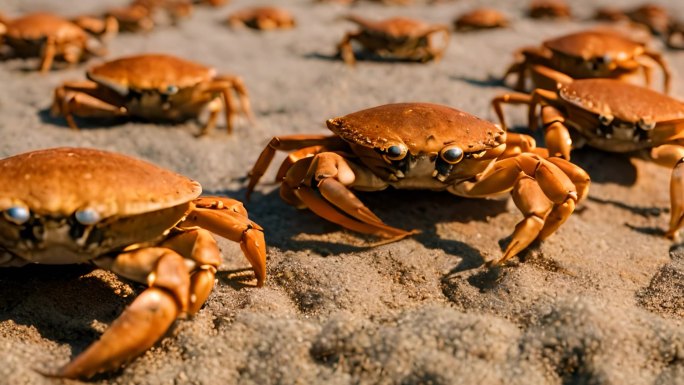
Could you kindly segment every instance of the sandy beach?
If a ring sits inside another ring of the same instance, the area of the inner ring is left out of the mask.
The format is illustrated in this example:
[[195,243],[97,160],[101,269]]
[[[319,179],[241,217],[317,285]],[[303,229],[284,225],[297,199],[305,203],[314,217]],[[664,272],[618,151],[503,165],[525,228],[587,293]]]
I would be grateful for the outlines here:
[[[358,194],[361,200],[389,225],[422,232],[395,243],[369,248],[374,238],[356,234],[282,202],[272,181],[277,168],[272,166],[246,206],[251,218],[265,228],[268,249],[268,280],[262,289],[242,280],[249,265],[235,243],[220,239],[224,259],[214,291],[196,317],[179,320],[159,343],[118,371],[95,376],[88,384],[576,384],[667,385],[684,384],[684,245],[663,237],[669,221],[669,170],[638,158],[585,148],[573,152],[573,160],[593,177],[589,196],[556,234],[515,258],[505,267],[486,269],[483,262],[499,257],[521,215],[511,200],[463,199],[444,192],[391,190]],[[519,47],[540,44],[542,40],[596,25],[588,20],[598,5],[635,6],[639,1],[573,0],[574,21],[534,21],[523,15],[528,1],[452,1],[433,5],[387,6],[365,3],[352,7],[301,0],[271,1],[296,15],[297,28],[285,31],[232,30],[222,23],[230,12],[258,2],[234,0],[220,9],[197,7],[193,16],[176,26],[160,25],[148,34],[120,34],[109,45],[109,56],[41,74],[32,70],[38,61],[14,59],[0,62],[0,157],[53,146],[81,146],[116,151],[150,161],[201,182],[205,192],[244,200],[247,173],[272,136],[299,133],[327,134],[324,120],[386,103],[419,101],[445,104],[496,122],[490,98],[510,90],[498,81]],[[78,120],[84,127],[78,132],[48,113],[54,88],[65,81],[85,79],[84,69],[103,60],[141,52],[169,53],[215,67],[219,73],[243,77],[257,118],[254,126],[240,119],[232,135],[226,134],[222,117],[214,133],[197,138],[201,126],[193,121],[173,126],[127,120],[105,123],[95,120]],[[0,271],[0,385],[83,383],[44,377],[39,372],[54,372],[95,340],[145,287],[88,266],[34,266]],[[469,33],[453,33],[443,60],[425,64],[361,61],[352,69],[334,57],[336,43],[355,26],[339,17],[351,11],[372,18],[407,16],[444,24],[477,5],[493,5],[512,19],[511,28]],[[125,4],[125,0],[90,1],[0,0],[0,12],[12,17],[40,9],[72,17]],[[654,41],[674,71],[672,95],[684,97],[684,51],[671,51]],[[676,15],[684,15],[684,1],[659,1]],[[525,124],[523,109],[510,108],[510,120],[519,127]]]

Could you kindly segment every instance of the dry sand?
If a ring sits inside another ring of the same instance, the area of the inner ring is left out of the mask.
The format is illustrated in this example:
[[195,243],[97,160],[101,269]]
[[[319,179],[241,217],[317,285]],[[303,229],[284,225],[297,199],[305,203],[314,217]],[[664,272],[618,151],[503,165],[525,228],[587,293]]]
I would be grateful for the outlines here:
[[[262,184],[247,207],[253,219],[267,229],[269,279],[262,290],[240,284],[232,270],[248,266],[235,244],[222,242],[225,260],[212,296],[194,319],[180,320],[161,342],[118,372],[95,377],[92,383],[145,384],[684,384],[684,248],[661,237],[669,218],[669,171],[638,159],[590,150],[575,151],[574,160],[593,175],[590,196],[554,236],[515,259],[510,266],[488,271],[481,264],[499,255],[520,215],[509,200],[467,200],[444,193],[393,191],[359,195],[389,225],[422,230],[420,235],[389,245],[366,248],[371,239],[353,234],[281,202],[274,185]],[[242,75],[250,91],[258,121],[254,128],[241,123],[232,137],[220,130],[200,139],[193,137],[200,127],[193,122],[170,127],[134,121],[104,126],[94,120],[78,133],[48,115],[52,89],[66,79],[82,79],[86,64],[42,74],[26,70],[37,62],[12,60],[0,64],[0,157],[54,145],[89,146],[118,151],[151,161],[199,180],[207,192],[244,198],[244,177],[270,136],[294,133],[325,133],[324,120],[368,107],[398,101],[428,101],[450,105],[493,120],[488,100],[507,89],[489,78],[503,73],[516,48],[590,25],[586,22],[535,22],[522,16],[527,0],[482,2],[502,9],[514,20],[511,29],[454,35],[442,62],[426,64],[361,62],[354,70],[331,58],[336,43],[352,25],[338,19],[347,7],[291,0],[277,1],[295,14],[300,25],[292,31],[259,33],[250,30],[232,31],[219,24],[228,12],[254,2],[237,0],[220,10],[203,9],[177,27],[161,27],[146,35],[122,35],[112,42],[110,58],[140,52],[167,52],[216,66],[220,72]],[[39,266],[0,270],[0,384],[44,384],[60,382],[40,376],[35,370],[53,371],[90,344],[144,287],[119,280],[111,273],[79,266]],[[477,4],[466,0],[432,6],[392,7],[365,4],[352,9],[372,17],[407,15],[444,23]],[[125,1],[2,0],[0,9],[8,15],[43,9],[69,15],[96,11]],[[676,74],[673,93],[684,96],[684,51],[664,53]],[[598,5],[632,6],[638,2],[572,1],[578,16],[587,18]],[[660,1],[682,16],[684,2]]]

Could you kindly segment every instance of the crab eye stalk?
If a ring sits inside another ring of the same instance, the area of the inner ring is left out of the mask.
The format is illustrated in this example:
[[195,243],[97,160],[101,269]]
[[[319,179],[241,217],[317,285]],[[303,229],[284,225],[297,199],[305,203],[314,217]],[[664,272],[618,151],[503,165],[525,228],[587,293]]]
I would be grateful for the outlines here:
[[444,161],[450,164],[455,164],[459,162],[463,159],[464,155],[463,150],[459,147],[455,146],[447,147],[441,151],[440,156]]
[[15,223],[13,224],[21,225],[25,223],[29,220],[30,216],[30,211],[26,207],[22,206],[12,206],[3,212],[4,218],[10,222]]
[[83,210],[76,211],[74,215],[76,219],[80,224],[85,225],[92,225],[96,223],[101,219],[99,213],[92,209],[85,209]]
[[403,159],[406,155],[408,151],[407,147],[403,145],[392,145],[386,149],[384,153],[384,157],[388,160],[393,161],[397,161]]

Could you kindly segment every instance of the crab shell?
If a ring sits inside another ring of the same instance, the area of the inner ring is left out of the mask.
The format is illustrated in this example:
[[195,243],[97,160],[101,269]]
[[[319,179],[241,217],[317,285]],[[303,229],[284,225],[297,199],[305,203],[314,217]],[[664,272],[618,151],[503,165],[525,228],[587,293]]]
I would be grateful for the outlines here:
[[282,28],[292,28],[295,24],[294,18],[291,13],[284,9],[267,6],[263,6],[261,7],[254,7],[241,10],[230,15],[228,19],[229,23],[233,23],[237,21],[241,21],[246,25],[253,28],[261,28],[257,22],[258,18],[269,22],[265,29]]
[[203,66],[199,64],[172,56],[163,54],[144,54],[122,58],[104,63],[93,67],[87,71],[87,77],[93,81],[108,87],[123,95],[128,94],[129,89],[141,91],[146,90],[157,91],[161,93],[170,93],[169,90],[175,90],[193,87],[202,82],[212,80],[216,75],[216,71],[212,68]]
[[447,145],[458,145],[465,153],[474,153],[496,147],[505,141],[505,133],[498,125],[450,107],[427,103],[397,103],[366,109],[341,117],[330,119],[326,122],[329,129],[348,142],[369,148],[385,151],[392,145],[404,145],[412,156],[436,154]]
[[7,25],[6,36],[13,39],[30,40],[41,40],[49,36],[54,37],[59,42],[77,40],[87,40],[87,35],[81,28],[67,20],[49,13],[32,13],[16,19],[11,20]]
[[[581,79],[562,86],[558,91],[558,96],[568,104],[568,112],[570,117],[577,115],[577,110],[586,111],[603,118],[608,118],[613,123],[615,135],[604,142],[600,141],[591,145],[610,151],[629,151],[653,146],[648,140],[634,143],[633,139],[642,137],[633,133],[640,129],[646,139],[657,141],[658,130],[656,125],[661,122],[684,119],[684,104],[675,99],[661,93],[642,87],[626,83],[613,79]],[[593,136],[592,132],[597,123],[581,124],[575,128],[589,136]],[[617,131],[625,131],[625,143],[620,143],[620,136]]]
[[598,115],[611,116],[624,122],[637,123],[640,119],[649,122],[660,122],[684,118],[684,104],[661,93],[642,87],[611,79],[579,79],[561,87],[559,93],[562,99]]
[[505,15],[496,9],[483,7],[475,9],[462,15],[454,22],[456,29],[460,30],[479,29],[493,28],[506,26],[508,25],[508,21]]
[[639,55],[644,52],[644,44],[633,40],[615,31],[603,30],[589,30],[566,35],[543,42],[543,46],[556,53],[568,56],[589,60],[595,58],[603,58],[607,60],[625,60]]
[[365,30],[382,35],[384,35],[395,38],[410,37],[420,37],[424,35],[432,29],[431,25],[421,21],[409,18],[398,17],[372,22],[361,22],[357,19],[353,20]]
[[[37,239],[27,240],[24,226],[11,223],[5,216],[0,216],[0,249],[4,248],[28,261],[52,264],[83,262],[108,252],[136,243],[154,240],[180,221],[190,206],[190,202],[201,194],[201,186],[196,181],[146,162],[118,154],[94,149],[76,148],[55,148],[25,153],[0,160],[0,211],[4,212],[12,207],[25,207],[32,213],[27,225],[41,224],[43,234],[35,235]],[[85,227],[74,219],[77,212],[86,212],[100,219],[94,224]],[[77,239],[73,238],[74,232],[78,233],[83,230],[85,237]],[[56,253],[54,248],[63,249],[64,253]]]

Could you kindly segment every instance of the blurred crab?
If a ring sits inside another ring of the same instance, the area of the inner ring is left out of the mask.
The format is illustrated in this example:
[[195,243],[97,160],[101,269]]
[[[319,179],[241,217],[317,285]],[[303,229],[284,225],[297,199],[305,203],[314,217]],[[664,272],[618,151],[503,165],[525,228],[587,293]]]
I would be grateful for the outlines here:
[[569,5],[563,0],[534,0],[530,3],[528,13],[531,18],[540,19],[544,18],[549,19],[571,18],[572,14]]
[[164,335],[177,317],[196,313],[207,299],[214,285],[214,276],[221,263],[220,250],[211,232],[241,244],[241,249],[253,267],[258,286],[262,286],[266,275],[265,245],[262,227],[247,218],[247,213],[239,201],[222,197],[199,197],[202,188],[197,182],[149,163],[115,153],[83,148],[54,148],[26,153],[0,160],[0,267],[16,267],[34,263],[51,264],[91,263],[128,279],[149,285],[98,340],[55,374],[59,377],[85,378],[100,372],[114,369],[145,351]]
[[219,112],[224,108],[228,133],[232,132],[233,120],[237,112],[237,107],[232,93],[233,89],[239,97],[242,111],[249,119],[253,119],[247,92],[241,79],[235,76],[217,75],[215,70],[190,61],[163,54],[144,54],[127,57],[97,65],[87,71],[88,81],[73,81],[67,82],[56,88],[51,110],[54,115],[64,116],[70,128],[78,129],[73,116],[86,117],[109,117],[126,116],[137,117],[154,121],[171,121],[176,122],[198,117],[205,107],[209,109],[210,115],[200,134],[207,134],[215,125]]
[[537,70],[546,72],[545,76],[555,80],[558,86],[556,91],[537,89],[530,95],[520,94],[507,94],[496,97],[492,102],[501,123],[505,127],[502,104],[528,104],[530,127],[535,130],[541,118],[545,131],[546,143],[551,156],[558,156],[569,160],[571,149],[585,144],[608,152],[628,152],[639,151],[647,158],[660,165],[673,169],[671,180],[671,221],[666,236],[673,238],[684,223],[684,104],[670,97],[643,87],[626,83],[613,79],[585,79],[575,80],[559,72],[545,68]]
[[106,16],[115,18],[119,23],[121,30],[130,32],[149,31],[153,29],[155,25],[159,23],[159,19],[166,17],[168,23],[177,24],[181,19],[191,16],[193,9],[193,4],[188,0],[134,0],[126,6],[111,8],[106,12]]
[[[103,47],[95,41],[84,28],[68,20],[50,13],[33,13],[14,19],[3,18],[0,22],[0,41],[5,45],[10,48],[11,52],[8,57],[41,57],[39,68],[42,73],[50,70],[55,59],[59,59],[71,64],[84,60],[91,56],[100,56],[106,53]],[[94,32],[100,35],[110,36],[116,33],[116,26],[114,20],[109,19],[100,23]],[[90,19],[90,26],[96,20]]]
[[676,49],[684,49],[684,23],[677,21],[673,21],[670,25],[669,29],[667,34],[666,43],[669,48]]
[[634,40],[619,32],[608,29],[596,29],[583,31],[562,36],[544,41],[540,47],[530,47],[519,50],[517,60],[509,67],[504,75],[504,80],[513,73],[517,73],[517,81],[514,88],[522,92],[525,88],[526,75],[529,73],[535,88],[554,90],[556,85],[555,80],[544,78],[539,72],[531,71],[532,66],[537,68],[543,66],[563,73],[575,79],[592,78],[611,78],[620,79],[629,77],[643,70],[646,85],[651,86],[651,75],[654,64],[659,65],[663,72],[664,91],[669,92],[671,74],[668,64],[659,53],[649,50],[644,43]]
[[504,14],[497,10],[492,8],[480,7],[482,8],[477,8],[459,16],[454,22],[455,29],[461,31],[484,29],[490,29],[494,28],[505,27],[509,25],[509,20]]
[[670,16],[667,10],[661,6],[654,4],[646,3],[634,9],[630,10],[625,13],[633,22],[647,26],[653,34],[663,36],[667,35],[668,30],[671,20]]
[[232,13],[228,18],[228,24],[232,27],[241,27],[245,26],[256,29],[263,30],[282,29],[293,28],[295,25],[295,21],[291,13],[283,9],[275,7],[251,7]]
[[[399,17],[378,21],[367,20],[356,15],[347,15],[345,19],[354,22],[360,27],[359,31],[346,33],[343,39],[338,45],[339,54],[348,65],[353,65],[356,60],[351,41],[356,41],[362,46],[363,50],[381,57],[396,60],[406,60],[424,62],[440,59],[448,45],[449,37],[449,30],[446,25],[436,24],[429,24],[414,19]],[[442,46],[436,46],[435,34],[442,34]]]
[[371,108],[326,121],[327,125],[334,135],[298,135],[274,137],[261,154],[251,172],[247,193],[248,198],[274,157],[276,151],[291,151],[279,169],[275,180],[281,182],[280,195],[284,201],[300,208],[307,208],[325,219],[351,230],[381,237],[393,242],[415,233],[386,225],[350,191],[378,191],[386,188],[444,190],[463,197],[486,197],[511,191],[515,203],[525,217],[516,227],[510,243],[501,258],[490,264],[500,264],[522,251],[534,240],[547,238],[571,215],[577,202],[588,192],[589,179],[582,169],[560,158],[543,159],[544,150],[534,148],[534,140],[528,136],[506,132],[494,124],[450,107],[424,103],[399,103]]

